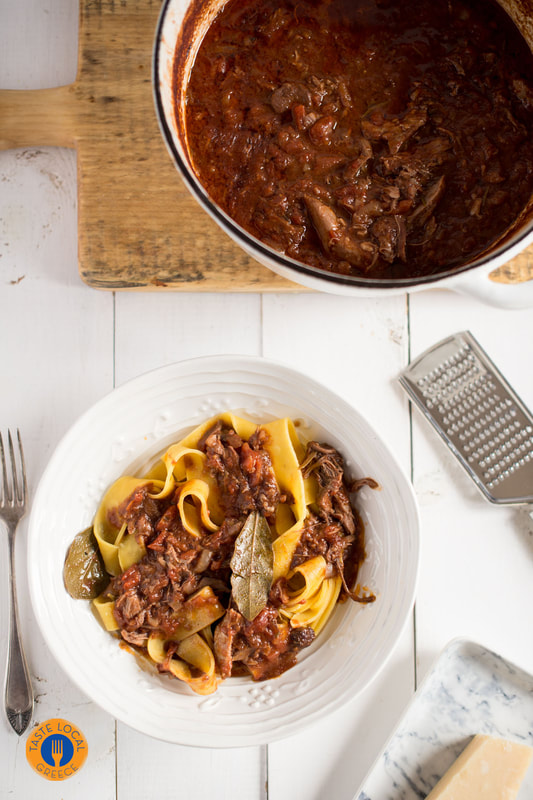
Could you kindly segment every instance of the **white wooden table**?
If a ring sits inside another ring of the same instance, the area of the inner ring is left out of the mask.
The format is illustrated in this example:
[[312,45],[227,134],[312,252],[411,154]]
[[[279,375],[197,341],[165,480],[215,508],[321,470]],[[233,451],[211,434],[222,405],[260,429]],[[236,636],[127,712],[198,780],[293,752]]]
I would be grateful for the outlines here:
[[[65,800],[137,800],[173,798],[247,800],[350,800],[431,664],[451,638],[463,636],[486,645],[533,672],[533,640],[530,617],[533,606],[533,524],[525,510],[492,507],[483,500],[435,436],[413,415],[395,379],[408,360],[447,334],[468,328],[474,333],[527,404],[533,406],[533,310],[499,311],[445,290],[392,298],[352,299],[314,294],[270,295],[99,292],[86,287],[79,278],[76,257],[76,160],[74,151],[41,149],[0,153],[0,428],[20,427],[25,444],[30,486],[33,490],[56,444],[77,417],[105,393],[145,370],[193,356],[222,353],[259,354],[291,365],[322,381],[359,409],[379,431],[414,482],[420,505],[422,550],[420,581],[414,613],[387,666],[362,696],[331,716],[290,739],[264,747],[227,750],[194,749],[153,740],[117,722],[78,691],[49,653],[35,621],[27,589],[25,523],[20,528],[17,549],[17,572],[22,630],[36,694],[34,724],[56,716],[76,721],[89,742],[89,757],[79,775],[61,783],[49,783],[32,771],[25,760],[25,736],[19,739],[0,716],[0,797],[19,800],[61,798]],[[0,87],[5,88],[39,88],[72,82],[76,68],[77,1],[69,0],[0,0]],[[7,621],[6,542],[1,540],[0,665],[5,661]]]

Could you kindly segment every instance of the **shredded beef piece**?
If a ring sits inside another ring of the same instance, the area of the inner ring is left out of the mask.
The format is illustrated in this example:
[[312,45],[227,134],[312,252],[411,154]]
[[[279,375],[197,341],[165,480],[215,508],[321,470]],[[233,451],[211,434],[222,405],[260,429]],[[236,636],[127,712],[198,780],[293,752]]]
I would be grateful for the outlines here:
[[188,596],[197,589],[200,578],[195,571],[195,563],[202,557],[203,551],[201,540],[183,529],[175,506],[169,506],[156,524],[152,541],[148,541],[146,555],[137,563],[112,580],[108,591],[115,597],[114,615],[124,639],[133,644],[138,644],[146,639],[153,632],[162,632],[169,636],[178,624],[178,611]]
[[230,570],[229,564],[233,553],[235,541],[243,525],[243,519],[238,519],[226,518],[218,530],[206,537],[204,542],[205,546],[212,554],[212,558],[210,564],[210,572],[223,573]]
[[[311,628],[293,629],[287,624],[279,621],[277,608],[269,604],[251,621],[247,621],[236,609],[230,608],[216,629],[214,643],[216,660],[223,678],[235,673],[234,662],[238,662],[251,674],[253,679],[259,681],[278,676],[294,665],[298,652],[313,642],[314,634]],[[302,633],[309,630],[312,633]]]
[[355,492],[359,491],[362,487],[367,486],[372,489],[380,489],[378,482],[372,478],[366,477],[364,478],[355,480],[351,483],[350,488],[350,492]]
[[159,673],[167,673],[171,672],[170,667],[170,663],[178,648],[178,643],[174,642],[170,642],[167,646],[164,660],[156,665]]
[[207,441],[213,436],[215,437],[221,433],[222,427],[222,423],[218,419],[212,427],[207,429],[198,441],[197,446],[198,449],[205,452],[206,446]]
[[243,441],[239,435],[235,431],[231,429],[226,429],[223,433],[223,439],[225,444],[234,448],[239,448],[243,446]]
[[318,235],[324,250],[334,254],[337,258],[342,259],[362,270],[369,270],[373,265],[377,256],[377,248],[375,244],[359,236],[357,230],[348,226],[347,222],[328,205],[315,197],[305,196],[304,200],[310,216],[311,221]]
[[126,521],[128,528],[128,533],[134,535],[140,544],[144,543],[154,534],[154,527],[168,503],[166,499],[161,501],[154,499],[149,496],[154,490],[153,484],[146,484],[138,489],[117,508],[111,511],[110,516],[112,524],[119,528]]
[[301,104],[305,106],[310,106],[311,102],[311,95],[305,84],[293,82],[293,83],[286,82],[276,89],[271,95],[270,102],[273,108],[276,113],[282,113],[288,110],[295,104]]
[[216,626],[214,637],[214,648],[215,656],[222,679],[229,677],[231,674],[233,664],[232,657],[234,639],[241,627],[243,618],[239,613],[233,609],[228,610],[222,621]]
[[121,630],[121,635],[124,640],[130,644],[136,647],[145,647],[147,639],[147,634],[144,632],[130,632],[124,629]]
[[343,171],[343,178],[347,181],[353,181],[357,177],[364,166],[369,162],[373,155],[372,144],[366,139],[362,137],[357,142],[360,149],[359,154],[353,159],[351,159]]
[[115,618],[120,628],[132,632],[136,631],[144,625],[147,609],[161,600],[162,590],[169,582],[165,568],[156,561],[135,564],[126,570],[122,575],[111,582],[111,591],[117,595],[114,610]]
[[172,503],[160,517],[155,526],[154,537],[147,546],[150,550],[163,551],[171,545],[181,554],[191,550],[196,551],[197,543],[197,538],[185,530],[182,524],[176,503],[179,497],[179,491],[175,493]]
[[443,194],[445,185],[445,179],[442,175],[440,178],[430,185],[419,199],[420,202],[407,218],[407,223],[410,228],[422,228],[432,215],[437,205]]
[[286,577],[282,576],[273,583],[269,593],[269,602],[276,607],[279,607],[288,603],[289,597]]
[[[375,599],[373,595],[365,596],[356,595],[353,590],[360,565],[364,559],[364,530],[362,522],[350,502],[344,474],[344,466],[342,458],[333,447],[315,442],[309,442],[305,459],[301,466],[304,475],[314,474],[318,484],[317,513],[308,515],[291,563],[291,569],[318,555],[323,556],[328,566],[328,574],[338,575],[342,578],[344,594],[360,602],[370,602]],[[376,488],[377,484],[371,479],[363,479],[363,483]]]
[[194,568],[194,572],[198,574],[202,574],[206,572],[209,568],[213,559],[213,553],[207,548],[202,549],[198,558],[195,563]]
[[379,252],[385,260],[391,263],[397,258],[401,258],[402,262],[406,260],[406,226],[403,217],[399,215],[380,216],[376,219],[371,228],[372,237],[377,240]]
[[372,594],[358,595],[354,589],[359,568],[365,557],[362,525],[357,534],[352,536],[346,534],[339,522],[328,523],[316,517],[310,516],[306,521],[291,562],[292,570],[315,556],[321,556],[325,559],[327,566],[326,577],[341,576],[343,587],[342,595],[361,603],[373,602],[376,597]]
[[291,563],[291,569],[320,554],[332,568],[331,574],[340,574],[343,568],[345,553],[355,541],[355,537],[346,534],[339,522],[328,523],[318,517],[310,515],[306,521]]
[[332,518],[338,520],[349,535],[354,535],[356,528],[356,522],[344,480],[344,466],[342,457],[334,448],[314,442],[309,442],[305,459],[301,466],[303,475],[315,474],[319,489],[317,502],[322,518],[328,521]]
[[442,165],[451,155],[452,143],[449,138],[443,137],[437,137],[425,143],[418,145],[410,151],[405,151],[392,155],[385,156],[380,159],[380,164],[385,174],[397,174],[403,169],[410,168],[419,172],[421,176],[431,176],[431,168]]
[[420,128],[427,122],[427,111],[424,107],[416,108],[411,107],[405,114],[388,120],[381,113],[377,112],[361,120],[361,128],[363,135],[372,141],[386,140],[391,154],[397,153],[405,142]]
[[273,522],[277,507],[281,500],[280,490],[277,484],[269,454],[263,447],[266,431],[256,431],[247,442],[243,442],[231,429],[216,425],[199,445],[205,450],[207,467],[216,480],[220,489],[223,508],[226,517],[241,518],[256,510],[264,514],[269,522]]

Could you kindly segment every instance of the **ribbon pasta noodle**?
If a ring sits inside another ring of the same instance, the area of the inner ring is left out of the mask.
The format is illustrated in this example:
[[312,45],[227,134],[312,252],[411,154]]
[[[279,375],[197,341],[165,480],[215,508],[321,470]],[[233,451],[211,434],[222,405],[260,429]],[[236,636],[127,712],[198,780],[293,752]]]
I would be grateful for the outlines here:
[[[291,418],[276,419],[259,425],[229,411],[206,421],[168,448],[156,465],[145,476],[124,476],[115,481],[103,497],[93,522],[94,537],[110,583],[91,603],[104,628],[120,636],[138,653],[146,657],[158,672],[180,679],[198,694],[212,694],[225,677],[248,673],[255,681],[275,677],[294,665],[299,651],[311,644],[325,626],[338,602],[350,597],[363,604],[375,600],[373,594],[355,584],[364,553],[364,527],[352,502],[341,456],[331,446],[302,440]],[[370,478],[357,483],[377,486]]]
[[340,577],[326,578],[326,562],[321,555],[307,561],[289,572],[287,576],[289,587],[296,576],[303,580],[303,585],[295,589],[289,588],[288,594],[289,600],[280,610],[281,615],[288,618],[293,625],[300,627],[311,626],[317,635],[327,621],[338,599],[342,586],[342,581]]

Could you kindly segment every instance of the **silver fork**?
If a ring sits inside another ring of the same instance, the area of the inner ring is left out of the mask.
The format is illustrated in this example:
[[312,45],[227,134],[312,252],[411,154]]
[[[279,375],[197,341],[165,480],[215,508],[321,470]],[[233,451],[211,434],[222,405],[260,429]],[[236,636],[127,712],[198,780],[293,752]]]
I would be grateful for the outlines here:
[[4,523],[8,531],[9,557],[10,616],[5,693],[5,708],[8,721],[19,736],[26,730],[32,717],[34,701],[33,692],[28,669],[18,630],[19,626],[15,577],[15,536],[19,521],[24,516],[26,509],[27,485],[23,450],[19,429],[17,434],[20,468],[17,468],[13,438],[8,429],[9,458],[11,463],[11,475],[8,474],[7,462],[3,439],[0,433],[0,456],[2,468],[2,485],[0,495],[0,518]]

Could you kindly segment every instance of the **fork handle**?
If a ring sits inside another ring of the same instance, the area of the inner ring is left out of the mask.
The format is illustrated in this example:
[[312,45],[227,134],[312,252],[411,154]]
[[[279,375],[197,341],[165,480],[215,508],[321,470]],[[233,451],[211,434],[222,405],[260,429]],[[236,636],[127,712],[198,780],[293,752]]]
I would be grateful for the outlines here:
[[9,554],[9,578],[10,600],[9,635],[5,692],[5,709],[8,720],[15,732],[20,736],[25,731],[29,724],[33,713],[34,697],[27,664],[20,640],[15,575],[15,528],[10,528],[8,532]]

